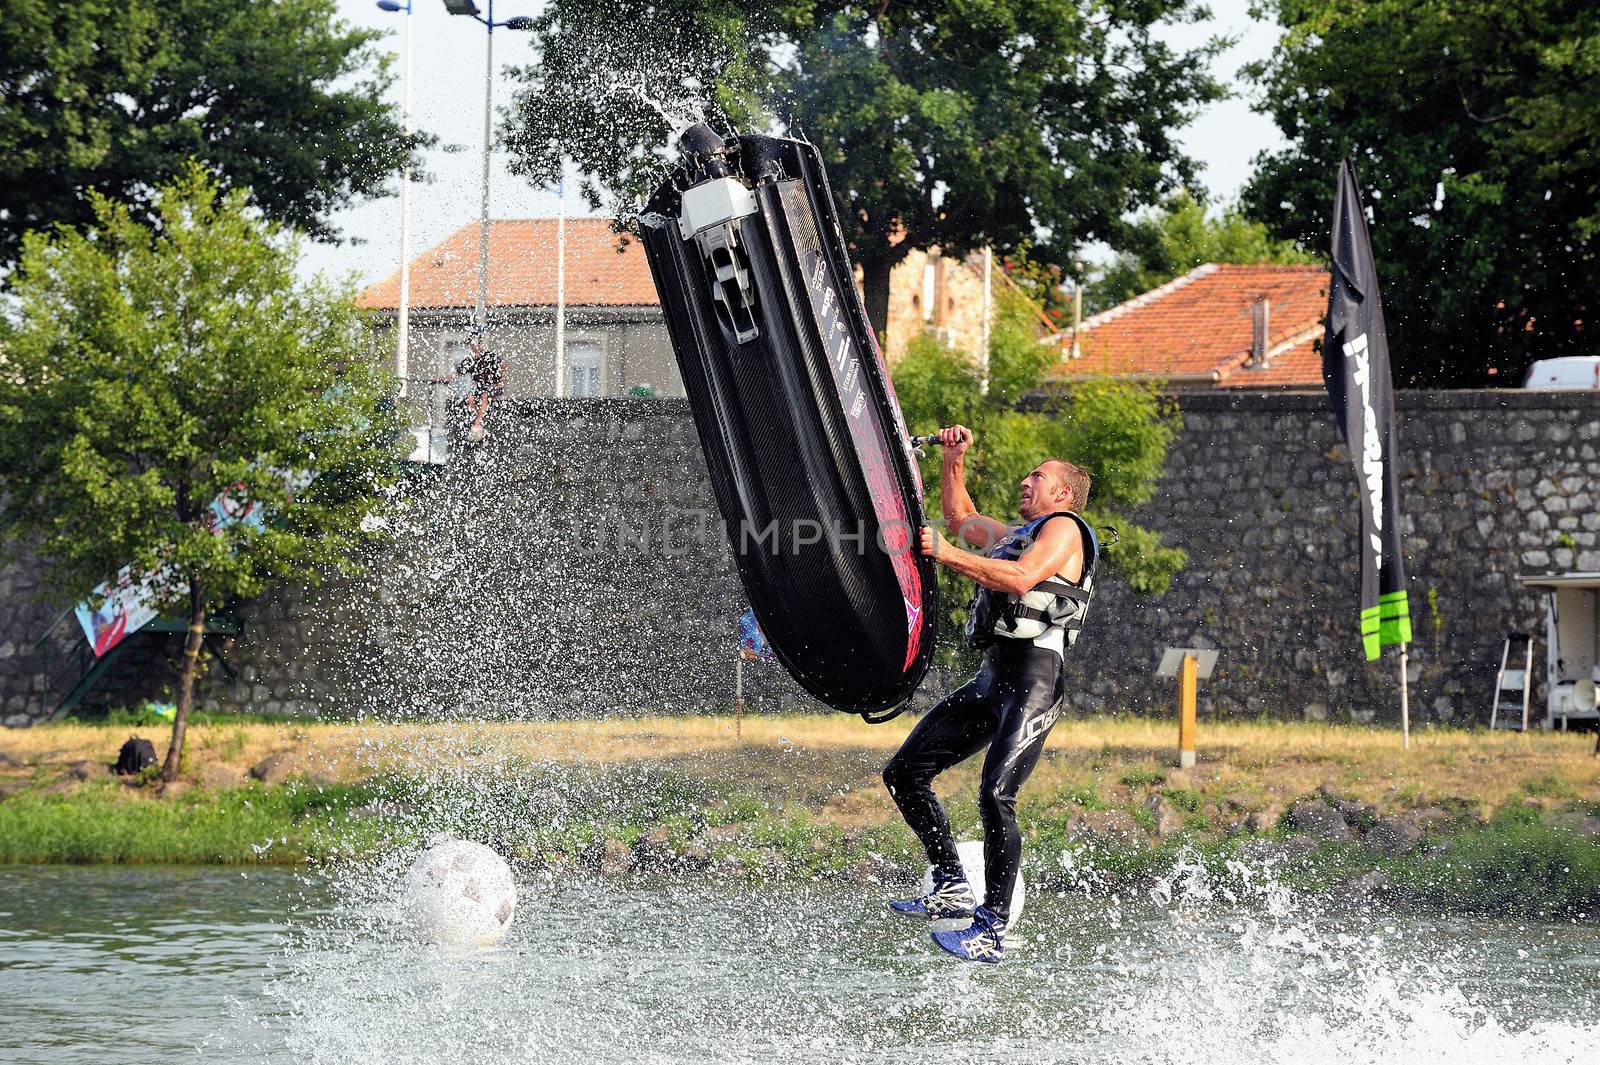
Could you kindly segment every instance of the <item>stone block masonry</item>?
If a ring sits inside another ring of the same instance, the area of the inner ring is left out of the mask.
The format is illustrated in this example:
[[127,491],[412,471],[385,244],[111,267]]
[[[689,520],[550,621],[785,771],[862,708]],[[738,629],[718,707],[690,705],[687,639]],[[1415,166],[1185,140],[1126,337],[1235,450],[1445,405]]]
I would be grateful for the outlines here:
[[[1200,687],[1201,713],[1345,721],[1399,720],[1398,651],[1369,666],[1360,651],[1358,566],[1353,550],[1358,524],[1355,473],[1323,394],[1182,393],[1184,430],[1169,455],[1159,493],[1136,517],[1189,552],[1189,563],[1166,595],[1138,597],[1114,578],[1103,585],[1088,632],[1075,649],[1076,705],[1154,712],[1176,705],[1171,683],[1152,676],[1162,646],[1191,644],[1221,649],[1217,672]],[[1600,393],[1497,391],[1401,392],[1397,397],[1399,488],[1414,636],[1409,655],[1413,722],[1486,722],[1503,638],[1512,629],[1537,634],[1536,675],[1543,677],[1544,598],[1514,585],[1516,573],[1600,568],[1596,485],[1600,487]],[[1542,718],[1543,684],[1534,692],[1535,713]]]
[[[393,539],[362,578],[278,590],[234,610],[245,629],[226,651],[235,681],[213,665],[206,673],[198,704],[273,712],[336,712],[408,717],[467,715],[534,717],[727,709],[732,699],[734,621],[744,605],[686,403],[672,400],[532,401],[510,411],[491,445],[446,470],[422,470],[393,526]],[[1182,393],[1184,421],[1154,501],[1134,516],[1189,552],[1189,564],[1164,596],[1138,597],[1113,575],[1105,580],[1068,668],[1077,710],[1167,713],[1176,704],[1172,684],[1152,677],[1162,646],[1192,644],[1219,648],[1218,672],[1200,687],[1201,714],[1384,723],[1398,719],[1397,655],[1365,664],[1358,634],[1355,484],[1351,465],[1322,394]],[[1543,661],[1543,599],[1515,587],[1515,573],[1600,568],[1600,393],[1404,392],[1398,396],[1400,484],[1415,641],[1411,648],[1413,721],[1486,721],[1501,641],[1509,629],[1536,632]],[[66,604],[66,596],[31,597],[38,564],[27,555],[0,575],[0,721],[23,725],[43,713],[35,639]],[[757,706],[808,704],[800,690],[772,666],[744,672]],[[176,654],[158,657],[118,703],[162,696],[174,680]],[[691,527],[695,509],[712,515],[708,536]]]

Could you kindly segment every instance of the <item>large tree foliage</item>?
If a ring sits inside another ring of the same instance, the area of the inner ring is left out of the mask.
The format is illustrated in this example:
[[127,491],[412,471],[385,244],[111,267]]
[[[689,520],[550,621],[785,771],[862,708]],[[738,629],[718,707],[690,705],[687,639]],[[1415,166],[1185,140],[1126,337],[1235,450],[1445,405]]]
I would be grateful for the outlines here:
[[[6,334],[0,366],[0,538],[27,542],[48,561],[47,580],[63,594],[77,598],[128,564],[135,582],[150,578],[161,603],[190,620],[174,735],[163,771],[169,781],[178,769],[204,619],[232,599],[255,595],[273,578],[316,579],[322,568],[349,568],[366,519],[397,463],[392,426],[380,413],[387,389],[373,368],[370,334],[347,293],[296,281],[294,243],[249,207],[243,189],[223,194],[205,171],[195,167],[153,195],[154,226],[143,224],[124,206],[90,192],[94,221],[87,227],[26,235],[12,287],[18,315]],[[209,505],[225,491],[232,503],[257,502],[277,515],[261,529],[245,523],[214,529]],[[291,499],[286,472],[320,475]]]
[[663,178],[662,152],[677,126],[700,114],[727,128],[778,128],[804,136],[821,148],[854,259],[862,267],[869,318],[882,331],[887,312],[889,270],[911,250],[937,245],[958,254],[986,244],[1004,252],[1033,241],[1040,257],[1060,256],[1087,241],[1117,239],[1126,214],[1193,179],[1193,167],[1173,138],[1198,106],[1222,93],[1206,69],[1218,43],[1186,52],[1173,50],[1158,37],[1162,26],[1203,16],[1193,0],[992,0],[899,4],[846,0],[792,0],[774,5],[743,0],[554,0],[539,19],[534,38],[539,60],[526,69],[509,137],[528,175],[548,181],[565,155],[628,206]]
[[352,28],[336,18],[334,0],[86,0],[65,4],[34,0],[8,0],[0,33],[0,264],[14,262],[22,232],[58,222],[81,226],[95,219],[90,190],[123,201],[139,218],[152,215],[154,187],[176,175],[194,158],[221,174],[230,185],[252,189],[253,202],[268,215],[320,238],[332,236],[327,216],[353,198],[380,194],[410,150],[383,94],[391,80],[387,56],[372,45],[378,34]]
[[1085,286],[1085,314],[1108,308],[1161,285],[1205,263],[1310,263],[1318,258],[1290,241],[1272,238],[1265,224],[1245,217],[1238,208],[1230,207],[1214,213],[1188,192],[1182,192],[1169,199],[1158,211],[1150,212],[1133,223],[1125,237],[1122,250],[1108,263],[1096,269]]
[[1586,0],[1450,0],[1426,4],[1387,0],[1275,0],[1272,6],[1286,30],[1271,60],[1253,69],[1264,103],[1292,145],[1262,157],[1246,196],[1248,209],[1280,235],[1320,249],[1326,247],[1337,163],[1350,155],[1365,186],[1397,384],[1451,386],[1516,385],[1531,358],[1600,352],[1595,321],[1600,268],[1600,8]]
[[[1018,522],[1019,481],[1047,456],[1067,459],[1090,471],[1094,479],[1085,515],[1092,524],[1116,526],[1122,540],[1104,554],[1106,569],[1119,573],[1139,594],[1162,594],[1186,560],[1185,551],[1163,545],[1160,534],[1129,519],[1124,511],[1150,501],[1160,477],[1168,448],[1181,427],[1181,414],[1155,385],[1103,379],[1078,381],[1057,389],[1047,375],[1060,356],[1058,347],[1038,343],[1034,311],[1019,293],[1002,288],[991,343],[989,388],[983,391],[972,355],[944,346],[931,334],[913,340],[893,373],[896,391],[912,433],[923,434],[958,422],[974,429],[974,444],[967,456],[967,486],[978,511],[1003,521]],[[940,566],[941,590],[951,633],[958,634],[964,626],[971,585]],[[937,514],[940,454],[932,447],[922,470],[930,514]],[[952,635],[947,654],[960,642]]]

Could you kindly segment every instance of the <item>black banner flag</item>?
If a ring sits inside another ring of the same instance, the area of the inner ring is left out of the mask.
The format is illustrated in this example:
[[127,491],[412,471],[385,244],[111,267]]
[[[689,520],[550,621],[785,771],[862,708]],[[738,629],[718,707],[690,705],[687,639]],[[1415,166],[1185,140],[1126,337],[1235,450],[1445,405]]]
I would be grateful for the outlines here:
[[1332,237],[1333,269],[1323,353],[1323,371],[1327,389],[1355,467],[1360,499],[1361,634],[1367,660],[1377,660],[1382,646],[1410,643],[1412,637],[1399,527],[1392,384],[1387,341],[1367,223],[1351,162],[1341,163],[1334,206]]

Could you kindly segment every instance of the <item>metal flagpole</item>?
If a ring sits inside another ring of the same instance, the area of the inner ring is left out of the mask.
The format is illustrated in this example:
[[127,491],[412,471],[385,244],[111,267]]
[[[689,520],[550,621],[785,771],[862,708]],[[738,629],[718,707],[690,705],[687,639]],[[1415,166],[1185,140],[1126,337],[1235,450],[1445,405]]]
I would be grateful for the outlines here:
[[482,165],[478,284],[475,311],[475,324],[486,328],[487,320],[490,186],[492,139],[492,95],[494,71],[493,58],[493,15],[492,0],[489,0],[486,39],[486,59],[484,133]]
[[402,400],[408,397],[409,305],[409,228],[412,145],[411,136],[413,127],[411,118],[413,53],[412,1],[406,0],[403,7],[400,0],[378,0],[377,5],[383,11],[405,14],[403,38],[404,58],[402,80],[402,126],[406,153],[402,165],[400,195],[400,282],[395,359],[394,364],[397,383],[397,397]]
[[735,669],[735,699],[736,721],[736,738],[742,737],[742,720],[745,704],[742,692],[742,677],[744,656],[742,652],[736,656]]
[[565,295],[564,291],[565,273],[565,232],[564,165],[563,159],[563,173],[558,186],[556,314],[555,321],[555,396],[560,399],[566,394],[565,379]]
[[992,250],[986,246],[983,253],[983,296],[982,309],[983,313],[979,356],[980,376],[980,392],[987,396],[989,384],[989,376],[992,291]]
[[410,140],[412,131],[411,110],[412,97],[411,80],[413,61],[413,45],[411,4],[409,0],[405,9],[404,36],[405,62],[403,76],[403,129],[406,139],[406,158],[401,177],[400,247],[401,251],[401,270],[396,359],[396,374],[398,381],[398,396],[403,399],[408,396],[409,354],[409,233],[411,162]]

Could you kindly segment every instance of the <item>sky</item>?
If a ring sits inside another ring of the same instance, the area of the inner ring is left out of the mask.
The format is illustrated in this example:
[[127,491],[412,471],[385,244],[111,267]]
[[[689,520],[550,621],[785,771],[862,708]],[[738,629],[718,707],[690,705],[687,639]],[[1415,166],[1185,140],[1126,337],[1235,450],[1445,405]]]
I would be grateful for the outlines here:
[[[413,124],[440,137],[441,147],[427,153],[425,168],[432,180],[412,183],[410,253],[412,259],[479,215],[486,32],[480,22],[447,14],[442,0],[414,0],[412,28],[416,45],[412,72]],[[1260,151],[1283,143],[1270,120],[1251,111],[1236,75],[1241,65],[1268,55],[1277,37],[1275,26],[1249,18],[1250,0],[1211,0],[1212,20],[1202,24],[1169,28],[1163,35],[1175,46],[1192,47],[1217,34],[1238,37],[1240,41],[1217,60],[1212,73],[1241,94],[1208,107],[1179,137],[1186,151],[1203,164],[1201,179],[1216,201],[1232,200],[1248,177],[1250,161]],[[363,286],[377,281],[399,268],[399,197],[392,196],[356,205],[333,216],[347,241],[341,245],[307,244],[302,271],[354,277]],[[503,153],[492,159],[490,213],[491,218],[547,217],[555,215],[558,205],[553,190],[535,188],[509,172]],[[357,26],[393,31],[381,44],[397,56],[396,74],[402,70],[403,14],[382,11],[373,0],[339,0],[340,17]],[[496,75],[492,97],[497,110],[510,102],[514,84],[506,69],[532,59],[526,38],[503,27],[494,33]],[[493,12],[497,20],[539,12],[541,0],[501,0]],[[402,96],[399,77],[391,92],[397,109]],[[583,206],[569,199],[569,211]]]

